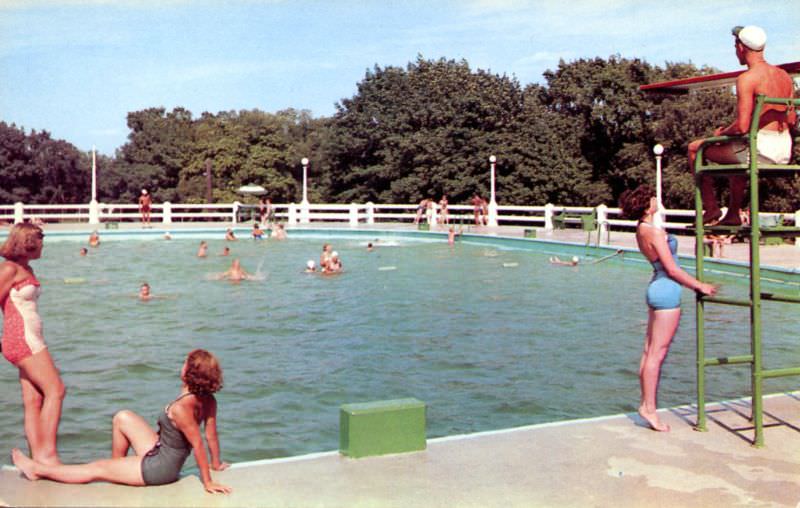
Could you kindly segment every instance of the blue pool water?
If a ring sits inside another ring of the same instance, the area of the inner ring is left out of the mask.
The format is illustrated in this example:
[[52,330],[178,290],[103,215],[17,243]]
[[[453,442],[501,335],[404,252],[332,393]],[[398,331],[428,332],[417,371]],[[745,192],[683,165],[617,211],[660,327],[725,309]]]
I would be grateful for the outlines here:
[[[186,352],[199,346],[217,353],[225,370],[225,387],[219,394],[221,440],[224,460],[235,462],[334,449],[338,448],[338,411],[341,404],[413,396],[428,403],[428,437],[433,437],[559,420],[634,411],[638,401],[637,367],[647,320],[643,294],[651,273],[647,264],[613,260],[574,268],[549,265],[549,247],[539,252],[461,242],[450,248],[444,241],[426,242],[400,237],[383,237],[374,253],[365,251],[366,238],[328,238],[344,261],[346,273],[332,278],[301,273],[307,259],[318,260],[323,237],[278,242],[242,240],[231,245],[234,254],[251,273],[261,266],[262,280],[234,284],[209,279],[227,268],[232,259],[218,256],[225,242],[211,239],[208,259],[195,258],[198,239],[108,241],[81,259],[77,241],[47,242],[42,259],[33,263],[44,289],[40,304],[47,341],[68,388],[60,434],[60,449],[66,461],[84,461],[109,454],[111,417],[120,408],[134,409],[154,423],[157,414],[180,390],[178,374]],[[694,401],[694,314],[691,293],[684,291],[684,318],[664,370],[660,404],[662,408]],[[797,321],[788,304],[765,305],[765,344],[767,365],[778,366],[800,362],[795,341]],[[746,311],[709,307],[708,354],[743,353],[748,347]],[[4,361],[0,370],[0,449],[25,445],[16,368]],[[710,400],[737,397],[748,393],[749,378],[746,366],[711,370],[708,383]],[[142,281],[149,281],[158,300],[140,303],[135,296]],[[736,296],[747,291],[742,282],[725,281],[723,295]],[[767,392],[795,388],[791,378],[767,382]]]

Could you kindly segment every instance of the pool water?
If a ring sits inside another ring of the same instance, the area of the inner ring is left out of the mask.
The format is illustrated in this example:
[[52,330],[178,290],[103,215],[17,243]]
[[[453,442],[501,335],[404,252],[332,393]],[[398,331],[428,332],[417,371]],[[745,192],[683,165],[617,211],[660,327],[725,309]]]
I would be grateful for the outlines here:
[[[329,277],[302,273],[307,259],[318,260],[323,237],[282,242],[241,240],[231,244],[232,257],[220,257],[224,241],[210,240],[208,259],[195,258],[199,240],[129,240],[104,243],[84,258],[77,256],[81,243],[66,241],[46,244],[42,259],[32,263],[45,289],[39,303],[47,341],[68,388],[58,445],[65,461],[83,461],[109,455],[111,418],[117,410],[129,407],[154,423],[158,412],[180,391],[179,371],[186,353],[197,346],[209,349],[220,358],[225,374],[225,388],[218,394],[220,434],[224,460],[235,462],[337,449],[339,408],[341,404],[413,396],[427,403],[428,437],[505,428],[535,423],[636,411],[639,394],[637,370],[647,320],[643,296],[651,272],[647,264],[612,261],[575,267],[550,265],[547,253],[492,246],[383,238],[372,253],[365,250],[366,238],[328,238],[343,259],[345,274]],[[694,315],[692,295],[684,290],[684,317],[663,373],[660,404],[663,408],[694,401]],[[797,320],[787,304],[764,305],[766,364],[776,367],[800,361],[795,341]],[[748,316],[745,310],[707,306],[709,355],[741,353],[748,349]],[[0,448],[25,447],[17,370],[5,361],[0,369]],[[709,369],[709,400],[747,395],[750,378],[747,367]],[[244,269],[261,274],[263,279],[236,284],[211,278],[229,266],[233,256],[241,259]],[[142,281],[148,281],[157,300],[142,303],[135,298]],[[723,294],[734,297],[747,291],[743,282],[726,281]],[[795,388],[791,378],[768,381],[767,392]]]

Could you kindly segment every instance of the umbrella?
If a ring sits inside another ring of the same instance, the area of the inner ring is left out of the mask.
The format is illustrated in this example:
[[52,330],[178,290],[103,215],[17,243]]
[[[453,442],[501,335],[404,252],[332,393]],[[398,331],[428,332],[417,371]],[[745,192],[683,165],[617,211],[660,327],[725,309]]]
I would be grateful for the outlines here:
[[249,184],[238,188],[237,192],[244,194],[261,195],[266,193],[268,191],[263,187],[259,185]]

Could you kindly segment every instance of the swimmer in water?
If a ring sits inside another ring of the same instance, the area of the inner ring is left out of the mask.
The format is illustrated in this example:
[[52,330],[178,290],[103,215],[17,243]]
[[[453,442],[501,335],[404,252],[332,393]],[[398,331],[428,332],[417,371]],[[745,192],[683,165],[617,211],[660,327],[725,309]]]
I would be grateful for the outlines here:
[[283,224],[277,224],[272,232],[271,237],[277,240],[285,240],[287,237]]
[[228,256],[230,253],[230,248],[226,246],[225,246],[221,254],[219,255],[224,256]]
[[367,245],[367,250],[368,252],[372,252],[374,249],[373,245],[370,241]]
[[329,263],[332,250],[332,246],[328,243],[324,243],[322,249],[322,251],[319,264],[320,268],[324,273]]
[[138,295],[139,300],[144,301],[150,301],[153,297],[151,294],[151,289],[148,283],[144,282],[141,286],[139,292],[139,297]]
[[98,247],[100,243],[100,238],[98,233],[95,229],[90,235],[88,242],[91,247]]
[[83,257],[87,256],[89,250],[84,247],[83,246],[80,250],[80,256]]
[[234,282],[238,282],[244,280],[252,280],[253,276],[244,270],[241,266],[240,262],[238,258],[237,258],[232,261],[231,267],[225,272],[220,275],[218,279],[226,279]]
[[227,228],[225,236],[225,240],[228,241],[236,241],[237,239],[232,229],[231,228]]
[[552,264],[568,266],[577,266],[579,263],[579,259],[577,256],[573,256],[570,261],[565,261],[560,259],[556,256],[551,256],[548,261]]
[[207,256],[207,248],[208,246],[206,241],[201,241],[200,244],[197,254],[197,257],[202,258],[208,257]]
[[253,226],[252,235],[253,239],[258,240],[262,239],[264,234],[264,232],[260,227],[258,223],[254,223]]
[[329,274],[339,273],[343,270],[343,266],[338,254],[338,252],[334,251],[331,254],[331,255],[327,265],[323,268],[322,273]]
[[316,273],[316,266],[314,261],[312,260],[308,260],[306,264],[305,273]]

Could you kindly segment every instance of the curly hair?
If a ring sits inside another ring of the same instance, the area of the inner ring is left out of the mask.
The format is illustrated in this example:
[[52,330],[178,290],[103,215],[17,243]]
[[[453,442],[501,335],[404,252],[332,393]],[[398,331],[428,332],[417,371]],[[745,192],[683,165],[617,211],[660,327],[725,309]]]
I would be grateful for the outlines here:
[[186,368],[183,379],[190,392],[198,394],[211,394],[215,393],[221,389],[223,385],[223,373],[217,358],[211,353],[202,349],[196,349],[189,353],[186,360]]
[[38,226],[31,223],[18,223],[12,227],[4,244],[0,248],[0,256],[12,261],[16,262],[27,259],[36,250],[38,241],[44,237],[42,229]]
[[619,205],[622,210],[623,216],[630,219],[639,220],[643,218],[645,213],[650,206],[650,201],[655,195],[653,189],[648,184],[643,184],[633,190],[629,189],[623,192],[619,199]]

